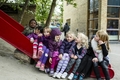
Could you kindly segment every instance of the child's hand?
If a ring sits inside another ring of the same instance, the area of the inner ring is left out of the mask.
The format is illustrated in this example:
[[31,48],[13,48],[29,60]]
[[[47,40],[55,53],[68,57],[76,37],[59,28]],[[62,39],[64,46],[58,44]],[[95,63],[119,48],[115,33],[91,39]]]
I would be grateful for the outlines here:
[[60,54],[59,57],[59,59],[62,59],[62,54]]
[[75,55],[74,58],[75,59],[79,58]]
[[93,58],[92,61],[94,62],[98,62],[98,59],[97,58]]
[[34,41],[34,39],[32,38],[30,38],[30,42],[33,43]]
[[43,35],[41,33],[37,35],[40,37]]
[[102,40],[99,40],[98,43],[100,45],[104,43]]
[[74,56],[75,55],[71,54],[71,58],[74,58]]
[[49,58],[49,63],[52,64],[52,58]]

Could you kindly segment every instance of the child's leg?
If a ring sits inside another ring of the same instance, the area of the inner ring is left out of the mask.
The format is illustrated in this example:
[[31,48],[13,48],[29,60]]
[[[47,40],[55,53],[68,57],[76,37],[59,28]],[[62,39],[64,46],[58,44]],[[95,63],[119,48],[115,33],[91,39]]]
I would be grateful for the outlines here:
[[58,73],[63,65],[64,60],[61,59],[58,63],[56,71],[56,73]]
[[65,71],[66,72],[68,73],[72,67],[75,61],[75,59],[70,59],[70,62],[69,62]]
[[58,56],[56,57],[52,57],[52,63],[50,67],[50,71],[49,75],[52,76],[53,76],[55,67],[57,63],[57,60]]
[[102,68],[103,72],[105,76],[105,78],[106,80],[110,80],[110,75],[109,74],[108,67],[104,61],[103,60],[100,64],[100,65]]
[[100,79],[101,78],[98,66],[98,62],[93,62],[93,66],[94,72],[95,74],[97,79]]
[[66,68],[68,64],[70,58],[68,54],[67,55],[66,53],[65,58],[61,67],[62,67],[60,73],[62,74]]
[[33,58],[37,58],[37,47],[38,45],[37,40],[34,40],[33,45]]
[[81,62],[81,59],[77,59],[72,72],[75,73],[79,66]]
[[37,57],[40,58],[41,58],[41,57],[43,53],[42,49],[43,51],[43,45],[41,41],[38,46],[38,53]]
[[49,49],[46,48],[45,52],[43,54],[40,59],[40,61],[43,63],[41,64],[45,64],[48,59],[48,57]]
[[54,70],[57,63],[57,58],[59,57],[52,57],[52,63],[50,67],[50,68]]

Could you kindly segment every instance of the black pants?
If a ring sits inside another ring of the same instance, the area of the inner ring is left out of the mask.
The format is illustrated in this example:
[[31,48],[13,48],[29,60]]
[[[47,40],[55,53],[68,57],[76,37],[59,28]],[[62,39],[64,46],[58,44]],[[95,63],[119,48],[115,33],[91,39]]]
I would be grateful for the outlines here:
[[81,63],[78,68],[76,72],[78,74],[84,76],[82,77],[86,77],[90,76],[92,69],[92,57],[88,55],[85,55],[81,62]]
[[104,59],[103,61],[98,63],[99,62],[93,62],[94,73],[95,73],[97,79],[100,79],[101,78],[99,70],[98,65],[101,66],[102,69],[105,76],[105,78],[106,80],[110,80],[110,78],[108,68],[108,64]]

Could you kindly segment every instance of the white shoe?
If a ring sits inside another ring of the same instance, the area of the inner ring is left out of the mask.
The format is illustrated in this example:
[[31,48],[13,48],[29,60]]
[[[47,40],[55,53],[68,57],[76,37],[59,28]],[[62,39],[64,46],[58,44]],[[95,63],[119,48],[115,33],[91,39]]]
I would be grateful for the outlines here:
[[61,78],[62,74],[63,73],[58,73],[56,77],[59,79]]
[[63,79],[65,79],[67,77],[68,73],[66,72],[64,72],[61,77]]
[[73,80],[72,79],[74,75],[72,72],[68,77],[69,80]]
[[55,79],[58,73],[56,71],[53,76]]

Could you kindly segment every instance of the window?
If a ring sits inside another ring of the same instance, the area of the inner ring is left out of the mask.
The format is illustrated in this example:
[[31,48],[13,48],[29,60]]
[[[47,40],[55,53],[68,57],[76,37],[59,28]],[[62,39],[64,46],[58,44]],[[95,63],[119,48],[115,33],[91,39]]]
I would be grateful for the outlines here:
[[108,0],[108,5],[115,5],[120,6],[120,0]]
[[117,17],[118,19],[119,15],[119,10],[120,8],[118,7],[108,7],[107,13],[107,17]]

